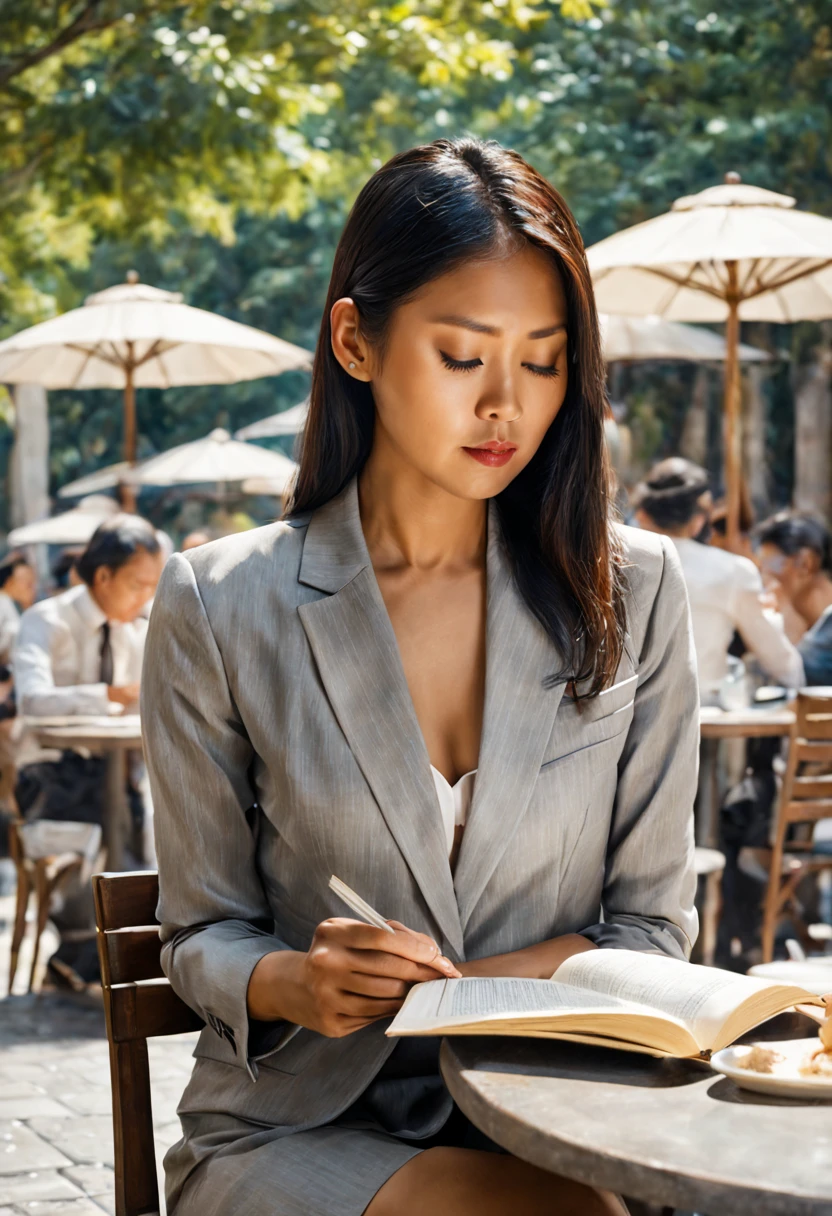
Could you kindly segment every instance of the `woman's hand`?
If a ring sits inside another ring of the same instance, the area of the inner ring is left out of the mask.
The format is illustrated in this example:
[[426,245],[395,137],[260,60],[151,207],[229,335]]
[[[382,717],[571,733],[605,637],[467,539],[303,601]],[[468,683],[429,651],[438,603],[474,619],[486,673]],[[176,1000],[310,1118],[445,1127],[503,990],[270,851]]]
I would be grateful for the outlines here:
[[565,960],[577,953],[596,948],[590,940],[578,934],[567,934],[506,954],[479,959],[461,964],[463,976],[472,977],[480,976],[515,977],[550,979]]
[[392,934],[349,918],[331,918],[319,924],[308,952],[278,951],[265,956],[255,967],[248,986],[247,1001],[249,1015],[256,1020],[271,1021],[282,1019],[308,1028],[329,1037],[342,1037],[377,1020],[395,1015],[413,983],[440,978],[458,978],[460,973],[430,938],[391,920]]

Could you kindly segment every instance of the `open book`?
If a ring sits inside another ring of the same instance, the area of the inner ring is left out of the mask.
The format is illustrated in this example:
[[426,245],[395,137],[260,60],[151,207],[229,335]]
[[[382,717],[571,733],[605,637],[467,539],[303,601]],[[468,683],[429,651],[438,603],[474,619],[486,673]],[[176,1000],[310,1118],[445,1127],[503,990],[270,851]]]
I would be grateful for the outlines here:
[[615,949],[600,949],[574,955],[560,966],[552,979],[494,978],[439,979],[414,986],[386,1034],[391,1035],[512,1035],[562,1039],[674,1057],[705,1057],[728,1045],[758,1024],[796,1004],[823,1006],[822,998],[795,986],[740,975],[651,954]]

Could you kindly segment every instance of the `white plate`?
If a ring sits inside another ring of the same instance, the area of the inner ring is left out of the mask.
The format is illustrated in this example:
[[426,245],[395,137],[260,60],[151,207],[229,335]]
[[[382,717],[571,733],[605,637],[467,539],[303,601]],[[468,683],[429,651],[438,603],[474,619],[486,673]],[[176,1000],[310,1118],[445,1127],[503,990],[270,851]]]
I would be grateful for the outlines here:
[[804,961],[788,960],[780,960],[765,964],[757,964],[749,969],[748,974],[755,977],[798,986],[822,996],[832,993],[832,956],[817,956]]
[[760,1073],[740,1067],[738,1062],[748,1053],[749,1045],[738,1045],[726,1048],[714,1054],[710,1062],[714,1070],[730,1078],[741,1088],[773,1096],[832,1101],[832,1077],[803,1077],[798,1072],[799,1065],[803,1058],[819,1046],[819,1039],[815,1036],[811,1038],[778,1042],[767,1042],[760,1044],[771,1049],[786,1057],[786,1062],[778,1066],[782,1071],[775,1073]]

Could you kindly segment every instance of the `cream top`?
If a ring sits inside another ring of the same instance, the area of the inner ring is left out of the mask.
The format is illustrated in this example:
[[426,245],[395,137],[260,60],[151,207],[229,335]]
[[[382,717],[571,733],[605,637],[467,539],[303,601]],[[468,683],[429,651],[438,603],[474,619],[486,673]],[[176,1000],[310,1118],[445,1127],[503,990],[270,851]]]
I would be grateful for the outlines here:
[[477,769],[464,774],[452,787],[444,775],[431,765],[431,770],[441,811],[448,855],[449,859],[453,850],[455,826],[464,826],[470,809]]

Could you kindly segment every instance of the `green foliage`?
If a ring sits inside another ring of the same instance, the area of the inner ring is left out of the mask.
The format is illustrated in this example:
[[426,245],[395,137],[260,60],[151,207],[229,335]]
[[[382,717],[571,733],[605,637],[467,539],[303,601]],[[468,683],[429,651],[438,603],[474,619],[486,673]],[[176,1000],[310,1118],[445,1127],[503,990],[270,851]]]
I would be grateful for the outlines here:
[[[714,11],[711,0],[609,0],[607,4],[544,0],[194,0],[0,0],[0,334],[12,332],[120,279],[134,265],[145,281],[184,292],[190,302],[253,324],[309,347],[314,346],[331,257],[350,202],[364,179],[395,150],[442,135],[469,130],[513,145],[549,176],[570,202],[588,243],[667,208],[674,198],[715,183],[730,168],[748,180],[796,196],[800,206],[832,214],[832,0],[727,0]],[[302,375],[233,386],[139,393],[139,421],[145,451],[197,437],[221,420],[234,428],[299,399],[306,389]],[[59,482],[118,457],[121,425],[118,393],[50,393],[54,477]],[[643,403],[647,431],[657,417],[671,436],[686,384],[661,388],[634,373],[633,391]],[[775,382],[772,417],[787,426],[788,376]],[[809,349],[813,336],[804,329],[794,348]]]

